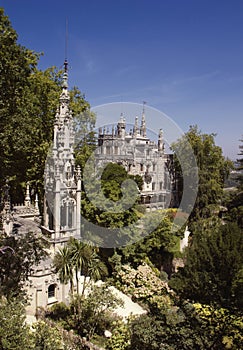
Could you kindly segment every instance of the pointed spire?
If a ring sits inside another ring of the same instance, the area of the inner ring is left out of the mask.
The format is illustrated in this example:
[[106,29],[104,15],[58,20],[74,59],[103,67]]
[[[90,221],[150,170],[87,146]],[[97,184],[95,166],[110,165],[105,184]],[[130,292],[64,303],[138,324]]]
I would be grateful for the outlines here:
[[64,64],[64,70],[62,82],[62,91],[59,99],[60,103],[59,108],[59,119],[61,116],[61,119],[65,118],[65,115],[69,114],[69,104],[70,98],[68,88],[68,63],[67,59],[65,59]]
[[146,137],[146,127],[145,112],[145,106],[146,102],[144,100],[143,102],[143,109],[142,116],[141,125],[140,132],[141,136]]

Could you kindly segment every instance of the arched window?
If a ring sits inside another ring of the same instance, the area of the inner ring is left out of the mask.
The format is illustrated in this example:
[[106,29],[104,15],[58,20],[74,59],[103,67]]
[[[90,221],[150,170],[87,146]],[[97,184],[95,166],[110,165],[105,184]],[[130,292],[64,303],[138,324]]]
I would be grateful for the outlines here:
[[55,293],[56,285],[55,284],[51,284],[48,288],[48,298],[52,298],[55,297]]
[[61,225],[63,228],[66,227],[67,223],[66,222],[66,203],[62,203],[61,208]]

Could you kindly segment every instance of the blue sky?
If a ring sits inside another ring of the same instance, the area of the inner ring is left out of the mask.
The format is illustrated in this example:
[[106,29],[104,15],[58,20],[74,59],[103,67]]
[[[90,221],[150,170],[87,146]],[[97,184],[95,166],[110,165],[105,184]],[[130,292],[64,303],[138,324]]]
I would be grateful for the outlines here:
[[119,101],[141,103],[145,100],[149,106],[156,108],[168,115],[186,132],[190,125],[196,125],[204,132],[217,134],[216,143],[223,148],[224,154],[233,159],[237,158],[238,149],[243,133],[243,0],[237,0],[112,0],[65,0],[0,0],[0,6],[4,8],[19,36],[19,43],[33,50],[44,53],[40,60],[39,68],[44,69],[53,66],[61,67],[65,57],[65,23],[68,18],[68,58],[70,65],[70,85],[78,86],[92,106]]

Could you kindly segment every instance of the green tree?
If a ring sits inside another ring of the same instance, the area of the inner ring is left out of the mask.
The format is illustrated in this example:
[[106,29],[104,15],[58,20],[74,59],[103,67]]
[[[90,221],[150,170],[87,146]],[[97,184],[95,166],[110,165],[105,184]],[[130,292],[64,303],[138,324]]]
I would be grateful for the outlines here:
[[[133,240],[134,236],[134,230],[130,230],[131,225],[137,221],[140,215],[137,204],[139,198],[138,185],[127,173],[124,168],[117,164],[110,163],[103,169],[99,169],[100,173],[98,175],[94,170],[92,161],[86,165],[85,170],[85,191],[82,192],[82,203],[81,208],[84,220],[83,221],[83,230],[88,241],[90,236],[92,241],[97,240],[97,245],[102,246],[113,246],[121,245],[121,241],[124,245],[129,241]],[[129,229],[122,231],[120,229],[129,227]],[[107,230],[102,230],[103,227],[108,228]],[[91,193],[94,198],[89,198]]]
[[74,117],[74,124],[76,144],[76,149],[79,150],[82,145],[86,143],[89,144],[91,139],[93,140],[94,132],[94,128],[96,120],[96,114],[90,111],[90,105],[85,98],[85,95],[81,93],[81,91],[75,85],[70,91],[70,107],[73,113]]
[[7,350],[11,349],[15,350],[22,349],[32,349],[31,344],[30,335],[30,331],[28,327],[25,322],[25,308],[23,302],[16,299],[7,300],[5,297],[0,297],[0,350]]
[[86,297],[77,295],[75,299],[71,303],[70,307],[72,318],[72,328],[76,330],[78,334],[87,337],[91,340],[95,333],[103,335],[106,328],[110,327],[109,322],[110,313],[114,311],[117,306],[123,306],[122,300],[115,295],[108,286],[104,285],[98,286],[92,286],[90,293]]
[[130,348],[130,324],[126,322],[126,323],[120,320],[116,320],[112,325],[113,326],[112,331],[112,335],[108,340],[106,347],[107,350],[129,350]]
[[77,350],[86,349],[84,342],[81,338],[70,331],[67,331],[58,324],[47,318],[43,318],[31,325],[32,331],[30,335],[30,338],[32,345],[31,349],[40,350]]
[[[223,191],[224,183],[229,174],[229,170],[233,165],[231,161],[225,159],[222,153],[222,149],[214,143],[215,134],[204,134],[200,132],[196,126],[191,126],[189,130],[182,139],[175,143],[171,148],[176,152],[174,165],[176,170],[179,195],[181,197],[183,190],[183,182],[188,178],[192,177],[195,169],[191,167],[190,159],[188,159],[186,147],[189,141],[197,162],[199,182],[195,205],[190,216],[190,221],[196,221],[197,219],[211,217],[215,212],[219,206]],[[181,167],[179,161],[183,164],[184,172],[182,175]],[[191,194],[189,192],[186,197],[191,198]]]
[[61,332],[56,325],[41,320],[33,324],[33,329],[32,340],[34,344],[34,349],[39,350],[56,350],[65,349],[62,334]]
[[71,238],[69,242],[68,243],[68,247],[66,247],[69,253],[69,262],[71,266],[75,271],[76,284],[77,288],[77,294],[79,294],[79,272],[81,272],[83,268],[88,262],[88,258],[89,254],[87,245],[86,245],[81,241]]
[[55,255],[53,265],[55,270],[59,275],[60,281],[65,284],[69,282],[70,284],[72,295],[74,290],[73,287],[74,276],[76,280],[77,294],[81,293],[80,292],[79,287],[79,276],[81,275],[84,277],[81,294],[84,295],[85,290],[91,281],[96,281],[107,275],[107,270],[106,266],[100,259],[97,248],[78,240],[72,238],[68,241],[67,245],[60,249]]
[[100,259],[97,248],[87,244],[75,239],[71,238],[68,244],[70,251],[72,264],[75,270],[76,279],[77,283],[77,292],[79,295],[78,280],[78,274],[83,275],[84,279],[82,289],[82,295],[84,295],[85,290],[87,287],[88,281],[96,281],[107,275],[107,269],[104,263]]
[[238,188],[234,190],[229,192],[227,197],[225,198],[224,199],[223,204],[227,209],[225,213],[224,214],[224,218],[225,220],[237,223],[239,227],[243,228],[243,191]]
[[68,330],[73,330],[79,335],[88,337],[90,339],[96,334],[103,335],[105,330],[112,328],[112,323],[117,317],[112,315],[112,313],[116,307],[124,305],[123,304],[122,300],[116,296],[109,286],[105,284],[99,286],[92,284],[89,289],[89,291],[86,296],[82,295],[75,295],[69,306],[58,304],[54,305],[47,311],[46,316],[56,321]]
[[64,246],[64,247],[58,250],[54,257],[53,264],[55,272],[58,273],[59,278],[61,283],[65,284],[70,283],[70,291],[72,295],[74,291],[73,284],[73,271],[74,267],[73,265],[71,252],[69,247],[68,246]]
[[[4,13],[4,11],[1,7],[0,12],[0,77],[1,75],[0,84],[0,146],[1,150],[0,159],[0,167],[1,171],[0,182],[0,188],[2,187],[8,175],[9,177],[20,174],[23,167],[21,163],[23,160],[22,146],[28,138],[28,133],[24,134],[17,132],[26,125],[24,122],[26,117],[25,98],[26,87],[30,86],[29,79],[30,75],[37,65],[37,55],[33,52],[23,47],[17,43],[17,33],[12,27],[8,18]],[[15,171],[13,174],[13,162],[15,159]]]
[[[81,125],[78,119],[76,122],[77,123],[76,130],[77,137],[76,141],[75,154],[75,158],[76,164],[80,166],[82,175],[87,161],[96,148],[97,141],[95,132],[93,130],[84,135],[86,136],[82,136],[83,133],[82,128],[82,123]],[[81,133],[80,137],[79,133]]]
[[21,289],[24,281],[26,281],[30,274],[34,265],[39,263],[41,259],[45,258],[47,256],[46,249],[47,245],[45,240],[40,235],[39,237],[30,232],[23,234],[19,234],[15,236],[6,237],[6,238],[0,237],[0,246],[8,248],[1,252],[0,253],[0,295],[4,295],[9,298],[12,295],[17,295],[21,293]]
[[[143,184],[143,180],[140,175],[136,175],[136,176],[128,174],[124,167],[116,163],[108,163],[105,168],[101,176],[102,185],[105,186],[107,183],[112,182],[112,184],[116,184],[115,183],[121,187],[122,183],[127,180],[130,179],[134,181],[140,190],[142,189]],[[119,196],[120,199],[121,194],[121,190]],[[108,193],[107,196],[109,196]]]
[[[95,249],[94,249],[86,266],[84,266],[84,268],[82,272],[86,278],[87,277],[89,276],[91,280],[96,281],[97,281],[106,276],[107,276],[108,273],[106,265],[100,259],[100,258]],[[85,283],[84,286],[85,288]]]
[[130,349],[137,350],[143,349],[144,350],[156,350],[173,349],[168,347],[163,340],[163,333],[162,328],[163,329],[161,321],[149,316],[145,315],[146,316],[141,316],[137,319],[131,324],[131,344]]
[[[147,259],[160,271],[164,269],[167,273],[171,273],[171,266],[173,258],[175,252],[179,250],[179,241],[182,234],[181,230],[173,230],[173,222],[172,224],[173,214],[172,210],[152,212],[146,215],[146,220],[143,221],[143,231],[148,233],[142,238],[138,236],[138,240],[134,243],[118,249],[118,253],[122,254],[122,263],[129,263],[135,267]],[[150,227],[156,226],[152,233]]]
[[[242,278],[240,278],[243,264],[243,239],[242,232],[236,224],[231,223],[224,225],[220,225],[207,230],[198,223],[198,229],[194,233],[192,246],[188,250],[185,259],[185,267],[180,269],[172,278],[169,285],[183,298],[202,303],[209,304],[213,303],[218,306],[229,308],[237,312],[242,305],[242,299],[239,294],[240,285],[242,289]],[[235,291],[234,286],[237,286],[238,294]]]
[[[1,150],[0,159],[0,190],[8,178],[11,189],[11,198],[14,203],[19,203],[23,202],[23,184],[30,180],[31,185],[41,197],[43,192],[43,178],[45,163],[48,151],[51,145],[53,135],[53,125],[59,96],[61,91],[62,72],[53,67],[41,72],[37,67],[39,55],[17,43],[18,36],[1,7],[0,12],[0,116],[0,146]],[[95,117],[90,111],[90,107],[83,94],[75,86],[70,92],[71,106],[79,131],[86,132],[88,128],[92,129],[95,121]]]
[[[232,190],[227,192],[227,196],[225,196],[223,204],[227,209],[227,211],[225,215],[225,219],[235,222],[242,228],[243,228],[243,159],[242,157],[238,159],[237,160],[236,168],[237,172],[237,176],[235,173],[234,175],[236,179],[237,187]],[[243,146],[241,143],[239,147],[240,149],[239,155],[242,156],[243,154]],[[243,142],[243,140],[240,141]]]
[[240,316],[232,315],[228,310],[220,308],[221,309],[214,308],[207,305],[183,303],[180,307],[176,306],[168,310],[164,310],[156,315],[142,315],[138,318],[132,321],[130,328],[130,339],[131,345],[128,349],[135,350],[143,349],[156,350],[190,350],[194,349],[203,350],[209,350],[228,349],[237,350],[241,347],[242,337],[242,332],[243,324]]

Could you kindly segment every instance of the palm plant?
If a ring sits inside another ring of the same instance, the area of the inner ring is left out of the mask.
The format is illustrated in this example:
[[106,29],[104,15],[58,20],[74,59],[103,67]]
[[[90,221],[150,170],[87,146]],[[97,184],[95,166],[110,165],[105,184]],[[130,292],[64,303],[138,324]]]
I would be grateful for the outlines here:
[[82,273],[82,272],[87,264],[87,257],[88,259],[87,252],[87,245],[81,241],[73,238],[72,237],[68,243],[68,247],[70,251],[70,255],[72,263],[72,265],[75,271],[75,275],[77,288],[77,294],[79,294],[79,289],[78,272]]
[[57,273],[58,273],[61,283],[66,283],[70,282],[70,288],[73,295],[73,286],[74,272],[75,276],[77,288],[77,294],[80,294],[79,287],[79,273],[84,276],[84,277],[81,295],[84,295],[85,290],[88,285],[88,280],[96,281],[100,279],[108,273],[106,265],[100,260],[97,249],[91,245],[82,242],[82,241],[71,238],[66,246],[60,249],[55,255],[53,264]]
[[96,249],[91,246],[87,246],[89,247],[89,252],[88,250],[89,255],[89,259],[87,261],[87,265],[85,266],[83,271],[84,279],[82,294],[83,296],[86,286],[87,288],[87,277],[91,278],[89,279],[95,281],[96,281],[100,279],[108,273],[106,265],[101,261]]
[[101,261],[99,256],[96,251],[93,251],[91,257],[91,258],[88,263],[88,268],[87,270],[88,274],[92,280],[96,281],[100,279],[104,276],[106,276],[108,272],[107,269],[106,265]]
[[72,264],[74,268],[75,272],[76,279],[77,285],[77,293],[79,294],[78,272],[84,276],[82,290],[81,294],[84,295],[85,289],[87,287],[88,283],[87,284],[88,279],[96,281],[100,279],[103,276],[107,274],[107,269],[104,263],[100,259],[96,248],[89,244],[81,242],[81,241],[71,238],[69,242],[69,246],[71,251],[72,260]]
[[72,295],[73,293],[73,266],[71,256],[71,252],[68,246],[64,246],[64,247],[58,250],[54,257],[53,264],[56,274],[57,272],[61,283],[67,284],[69,281],[70,285],[70,290]]

